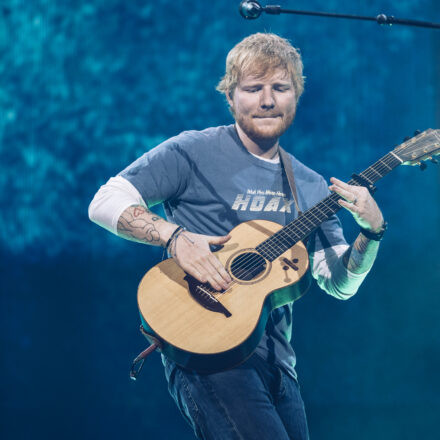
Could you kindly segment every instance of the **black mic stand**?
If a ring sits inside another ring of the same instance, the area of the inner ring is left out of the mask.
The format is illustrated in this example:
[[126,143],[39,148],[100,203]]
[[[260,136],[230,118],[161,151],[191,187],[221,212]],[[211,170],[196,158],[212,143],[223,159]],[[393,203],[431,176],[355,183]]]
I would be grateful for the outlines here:
[[303,11],[287,9],[283,9],[278,5],[269,5],[264,7],[257,1],[242,1],[239,6],[239,11],[243,18],[248,19],[256,19],[264,12],[271,15],[278,15],[282,13],[317,16],[326,17],[341,18],[370,21],[375,21],[379,24],[384,25],[392,25],[396,24],[438,29],[440,29],[440,24],[416,20],[402,19],[398,19],[393,16],[388,16],[384,14],[380,14],[375,17],[362,16],[358,15],[330,13],[325,12]]

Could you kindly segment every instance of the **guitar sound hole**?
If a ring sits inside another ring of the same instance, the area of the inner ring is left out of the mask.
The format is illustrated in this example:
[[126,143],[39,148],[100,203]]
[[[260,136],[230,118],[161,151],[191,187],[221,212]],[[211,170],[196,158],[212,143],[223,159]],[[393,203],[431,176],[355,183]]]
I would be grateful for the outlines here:
[[249,281],[255,278],[256,276],[265,271],[267,265],[265,259],[260,255],[254,252],[246,252],[235,257],[231,264],[230,269],[233,276],[237,279],[245,281]]

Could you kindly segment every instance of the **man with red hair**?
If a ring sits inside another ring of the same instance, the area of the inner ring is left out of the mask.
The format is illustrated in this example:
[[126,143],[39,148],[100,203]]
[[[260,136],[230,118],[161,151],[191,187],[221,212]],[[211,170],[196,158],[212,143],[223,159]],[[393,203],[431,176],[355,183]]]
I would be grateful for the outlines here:
[[[292,123],[299,99],[304,89],[303,66],[299,52],[286,40],[274,34],[257,33],[242,40],[227,54],[226,73],[216,89],[224,93],[235,121],[233,125],[209,128],[205,130],[184,132],[149,151],[100,188],[90,205],[89,215],[92,220],[121,237],[143,243],[165,247],[180,267],[201,282],[206,282],[219,291],[227,289],[232,277],[211,251],[211,246],[222,245],[229,240],[228,232],[241,222],[256,219],[266,219],[285,225],[298,215],[288,183],[279,158],[279,139]],[[190,423],[198,439],[308,440],[307,420],[295,370],[295,355],[290,343],[292,324],[292,303],[272,311],[264,334],[253,355],[241,365],[223,372],[204,374],[182,368],[163,355],[163,359],[170,392],[184,417]],[[353,245],[346,244],[339,221],[335,215],[324,222],[308,241],[312,274],[322,289],[339,299],[347,299],[355,293],[373,264],[385,226],[381,212],[366,188],[349,185],[332,177],[330,188],[321,176],[304,165],[293,156],[289,155],[297,188],[299,206],[303,212],[329,195],[329,188],[341,196],[340,204],[352,213],[361,230]],[[164,203],[167,221],[148,209],[159,203]]]

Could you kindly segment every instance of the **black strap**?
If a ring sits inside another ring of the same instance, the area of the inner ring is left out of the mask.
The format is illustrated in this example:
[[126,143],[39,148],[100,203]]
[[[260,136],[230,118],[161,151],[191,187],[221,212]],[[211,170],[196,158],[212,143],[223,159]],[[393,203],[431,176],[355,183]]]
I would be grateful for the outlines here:
[[279,152],[281,165],[285,172],[289,185],[291,191],[293,196],[297,212],[299,217],[302,213],[299,207],[298,199],[295,181],[292,166],[291,160],[287,152],[279,145]]
[[388,224],[386,221],[384,221],[381,228],[378,232],[373,232],[361,227],[360,231],[364,236],[370,240],[377,241],[381,241],[386,230],[387,230]]

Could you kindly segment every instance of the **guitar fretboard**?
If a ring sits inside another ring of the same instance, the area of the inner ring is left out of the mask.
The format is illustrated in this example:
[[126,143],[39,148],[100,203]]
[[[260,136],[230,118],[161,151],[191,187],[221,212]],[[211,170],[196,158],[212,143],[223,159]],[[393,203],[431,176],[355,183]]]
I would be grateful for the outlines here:
[[[259,253],[269,261],[273,261],[298,242],[304,240],[324,222],[342,208],[338,202],[342,197],[335,193],[333,193],[311,208],[260,244],[255,248]],[[402,163],[402,161],[394,153],[390,152],[364,171],[358,175],[372,185]],[[347,183],[351,185],[361,186],[361,183],[354,179]]]

